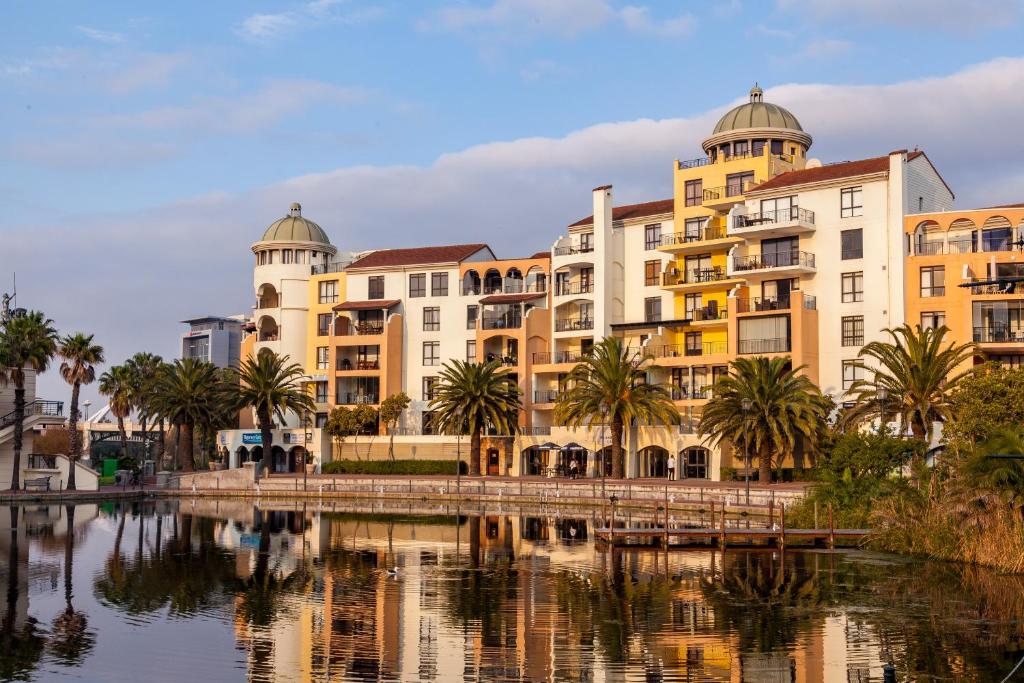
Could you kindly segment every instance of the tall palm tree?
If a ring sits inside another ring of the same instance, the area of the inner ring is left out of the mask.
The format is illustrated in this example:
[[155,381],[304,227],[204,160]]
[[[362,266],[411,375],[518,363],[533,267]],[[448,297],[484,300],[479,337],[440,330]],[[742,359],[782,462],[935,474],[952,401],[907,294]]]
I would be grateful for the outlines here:
[[99,382],[99,392],[108,397],[108,405],[111,413],[116,417],[121,443],[121,457],[125,459],[128,455],[128,442],[124,419],[129,417],[133,408],[132,397],[132,375],[130,369],[125,365],[117,365],[110,368],[101,375]]
[[164,362],[160,356],[147,352],[138,352],[125,362],[131,374],[132,402],[136,409],[138,415],[143,437],[144,451],[144,460],[149,456],[148,429],[149,420],[155,416],[155,407],[154,402],[156,381]]
[[187,471],[194,470],[194,435],[196,427],[215,422],[217,414],[232,397],[226,396],[222,385],[219,381],[218,368],[211,363],[191,358],[164,365],[156,380],[153,409],[160,417],[177,427],[179,450],[186,454],[183,464],[180,460],[177,464]]
[[70,441],[70,463],[67,490],[76,490],[76,464],[82,453],[82,435],[78,429],[80,388],[84,384],[91,384],[96,379],[95,364],[104,363],[104,351],[102,346],[93,343],[94,336],[81,333],[76,333],[62,338],[59,343],[58,354],[64,359],[60,367],[61,376],[72,388],[69,419]]
[[[957,371],[959,367],[979,353],[975,343],[956,344],[943,342],[949,330],[944,326],[934,329],[905,325],[884,331],[892,338],[890,342],[873,341],[864,346],[859,353],[859,363],[872,377],[856,381],[846,393],[856,404],[844,415],[843,422],[854,426],[878,417],[884,422],[888,415],[899,420],[902,432],[909,426],[915,438],[930,443],[935,422],[948,420],[951,416],[949,396],[962,379],[972,373],[973,369]],[[880,390],[885,399],[880,401]]]
[[601,424],[609,424],[611,433],[612,478],[625,478],[623,440],[625,427],[633,422],[652,424],[679,424],[679,415],[667,386],[647,382],[647,371],[657,368],[649,363],[654,357],[632,351],[617,338],[607,337],[593,347],[592,352],[573,368],[565,379],[555,407],[555,421],[573,427]]
[[305,373],[301,365],[289,362],[289,358],[269,351],[263,351],[254,358],[246,358],[240,370],[239,404],[255,410],[262,441],[264,471],[270,472],[273,464],[272,443],[273,418],[277,417],[280,424],[285,423],[285,414],[290,411],[300,415],[306,412],[316,412],[312,397],[304,388],[302,383]]
[[484,363],[472,363],[457,359],[443,365],[429,408],[433,413],[434,423],[442,433],[454,435],[470,434],[470,474],[477,476],[481,474],[480,465],[482,433],[489,425],[503,434],[513,434],[518,428],[518,415],[521,408],[519,387],[497,360]]
[[698,434],[716,446],[726,441],[736,446],[742,446],[746,455],[757,456],[760,482],[770,482],[773,457],[780,459],[793,452],[799,440],[815,446],[829,411],[829,402],[806,375],[798,374],[803,367],[792,369],[788,357],[769,358],[761,356],[740,358],[731,362],[730,373],[715,383],[712,397],[703,409]]
[[12,382],[15,387],[14,396],[15,400],[13,446],[14,453],[11,489],[16,490],[20,485],[21,456],[26,405],[25,399],[27,371],[32,370],[38,375],[47,369],[57,350],[57,334],[52,321],[38,311],[31,311],[22,315],[14,316],[0,328],[0,383]]

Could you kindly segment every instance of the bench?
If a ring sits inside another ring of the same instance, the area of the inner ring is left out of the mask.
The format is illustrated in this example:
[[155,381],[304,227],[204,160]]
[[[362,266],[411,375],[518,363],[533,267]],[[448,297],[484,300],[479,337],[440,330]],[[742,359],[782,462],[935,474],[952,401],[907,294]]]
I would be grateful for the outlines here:
[[48,491],[50,490],[50,481],[49,477],[37,477],[39,478],[27,479],[24,480],[24,490],[28,490],[32,488],[42,489]]

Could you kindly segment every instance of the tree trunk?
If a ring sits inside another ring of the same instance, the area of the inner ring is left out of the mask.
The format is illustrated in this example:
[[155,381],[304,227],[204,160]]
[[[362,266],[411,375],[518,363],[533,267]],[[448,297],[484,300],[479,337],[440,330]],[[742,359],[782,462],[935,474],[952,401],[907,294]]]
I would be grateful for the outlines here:
[[389,457],[390,461],[395,462],[394,449],[394,429],[392,428],[390,429],[389,450]]
[[117,423],[120,436],[121,446],[122,458],[128,458],[128,444],[126,431],[124,423],[124,419],[122,416],[118,416]]
[[165,437],[165,424],[163,419],[160,419],[159,425],[158,461],[162,467],[163,465],[163,460],[166,454]]
[[481,520],[479,516],[471,516],[469,520],[470,562],[470,566],[475,569],[479,567],[481,555],[480,538]]
[[11,490],[16,490],[20,488],[21,453],[22,449],[25,412],[25,390],[23,380],[16,382],[15,393],[15,415],[13,441],[13,448],[14,452],[13,463],[13,473],[11,482]]
[[481,471],[480,462],[482,442],[480,428],[475,428],[471,436],[470,449],[470,463],[469,474],[472,476],[481,476]]
[[180,464],[183,471],[190,472],[194,471],[194,464],[193,453],[194,447],[193,426],[184,422],[178,426],[178,439],[180,444],[179,453],[179,459],[182,451],[185,455],[184,461]]
[[257,417],[260,430],[263,450],[263,458],[262,467],[263,473],[268,474],[273,471],[272,434],[272,422],[269,410],[262,408],[257,411]]
[[759,484],[771,484],[771,458],[770,453],[767,447],[762,447],[761,452],[758,453],[759,475]]
[[624,426],[621,419],[617,417],[612,419],[611,428],[611,435],[612,479],[625,479],[625,462],[623,444],[623,440]]
[[147,440],[148,437],[147,426],[148,419],[143,415],[140,419],[140,423],[142,434],[143,451],[142,462],[145,462],[149,457],[149,444]]
[[[72,391],[69,420],[70,440],[70,446],[68,455],[69,461],[69,474],[66,489],[70,491],[76,490],[76,464],[81,452],[81,436],[78,429],[80,383],[76,381],[72,386]],[[68,508],[73,511],[73,508]]]

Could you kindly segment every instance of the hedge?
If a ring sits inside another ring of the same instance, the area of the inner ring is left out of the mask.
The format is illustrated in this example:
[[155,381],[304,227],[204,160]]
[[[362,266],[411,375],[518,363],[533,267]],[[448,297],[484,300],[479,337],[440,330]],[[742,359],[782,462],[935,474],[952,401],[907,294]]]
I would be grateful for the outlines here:
[[[322,466],[322,473],[327,474],[406,475],[443,475],[456,476],[456,461],[450,460],[386,460],[370,461],[348,460],[338,460],[327,463]],[[468,472],[468,464],[463,461],[460,465],[463,475]]]

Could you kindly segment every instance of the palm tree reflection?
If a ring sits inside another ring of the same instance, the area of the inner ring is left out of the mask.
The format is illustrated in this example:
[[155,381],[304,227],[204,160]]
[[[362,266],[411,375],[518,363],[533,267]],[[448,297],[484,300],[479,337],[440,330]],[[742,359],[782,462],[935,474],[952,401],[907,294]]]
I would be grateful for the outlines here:
[[86,613],[75,610],[72,603],[73,591],[72,587],[75,531],[74,525],[75,515],[75,505],[66,505],[67,532],[65,539],[64,576],[65,609],[54,618],[49,645],[49,649],[58,662],[67,666],[78,665],[95,646],[96,638],[95,632],[89,629]]

